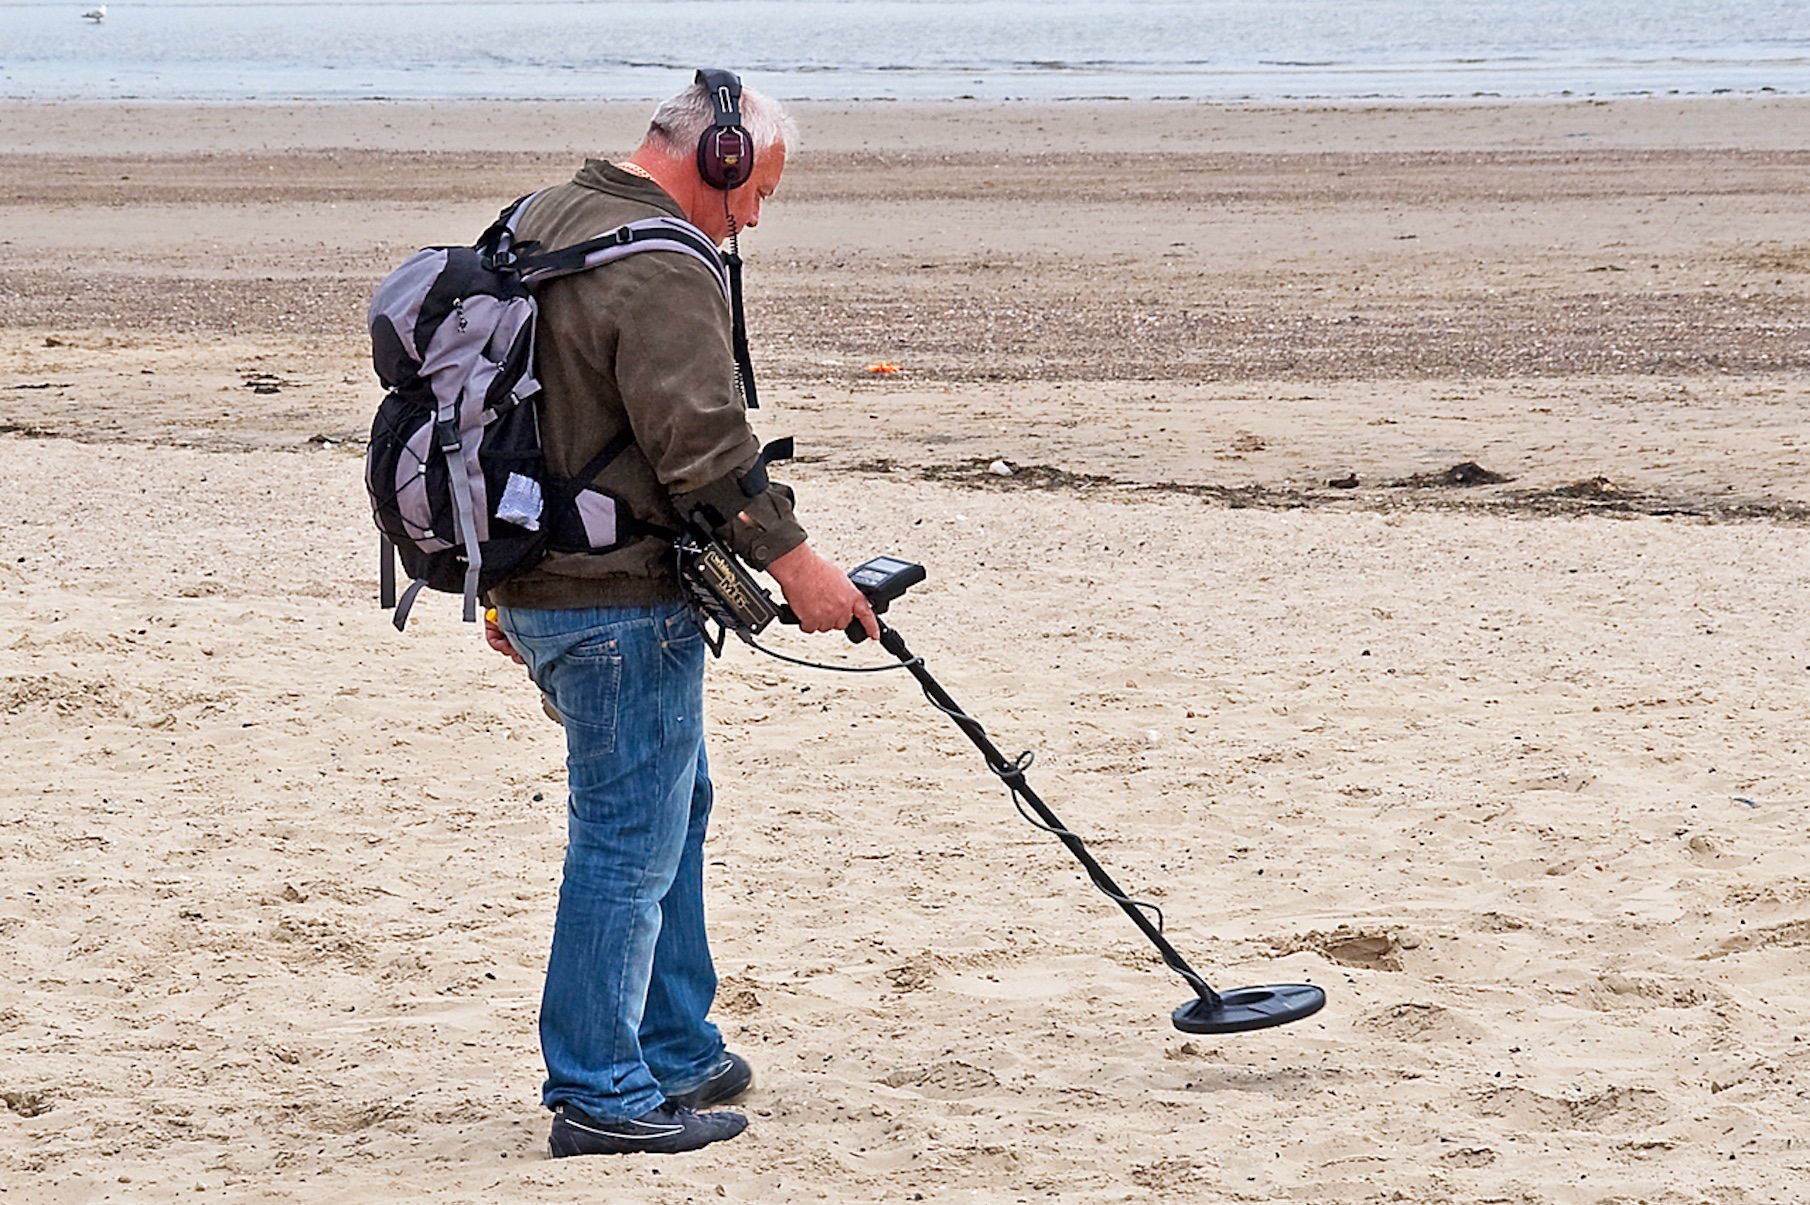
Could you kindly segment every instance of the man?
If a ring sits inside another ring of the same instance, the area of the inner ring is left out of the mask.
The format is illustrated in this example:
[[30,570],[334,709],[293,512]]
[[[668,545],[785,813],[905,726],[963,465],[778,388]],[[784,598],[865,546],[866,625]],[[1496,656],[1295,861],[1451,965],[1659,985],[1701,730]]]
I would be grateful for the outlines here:
[[[748,1087],[753,1073],[706,1018],[717,987],[702,912],[702,850],[712,799],[701,724],[704,636],[678,585],[669,544],[648,536],[600,553],[555,555],[492,592],[491,646],[522,661],[564,724],[568,747],[568,845],[540,1018],[553,1155],[691,1150],[742,1132],[744,1116],[705,1108],[732,1100]],[[543,291],[536,365],[545,390],[539,417],[550,473],[574,477],[615,440],[627,447],[596,473],[593,488],[639,520],[673,529],[700,508],[736,553],[773,576],[806,632],[838,631],[856,619],[878,637],[873,611],[841,570],[812,551],[794,515],[790,490],[768,483],[735,381],[729,305],[710,266],[677,251],[648,251],[549,284]],[[754,226],[782,175],[791,123],[776,103],[752,90],[740,91],[740,118],[753,150],[752,172],[740,185],[721,190],[705,178],[698,151],[729,94],[708,86],[700,81],[658,107],[642,145],[621,165],[589,160],[572,181],[537,195],[521,219],[518,236],[553,251],[648,217],[682,217],[717,243]],[[740,83],[726,73],[711,73],[712,84]]]

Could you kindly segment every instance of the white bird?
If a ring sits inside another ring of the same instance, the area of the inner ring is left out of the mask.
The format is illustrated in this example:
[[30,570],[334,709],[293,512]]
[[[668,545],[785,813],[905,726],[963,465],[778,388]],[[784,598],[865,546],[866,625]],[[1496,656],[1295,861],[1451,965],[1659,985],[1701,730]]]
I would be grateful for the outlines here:
[[106,6],[103,4],[96,8],[88,11],[83,14],[83,18],[88,20],[97,24],[103,21],[106,15]]

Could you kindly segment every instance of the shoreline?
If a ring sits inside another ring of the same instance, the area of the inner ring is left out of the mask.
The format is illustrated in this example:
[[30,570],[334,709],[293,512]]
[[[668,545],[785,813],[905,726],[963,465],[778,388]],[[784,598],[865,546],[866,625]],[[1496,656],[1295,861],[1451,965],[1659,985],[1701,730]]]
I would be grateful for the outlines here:
[[[1157,153],[1203,144],[1226,150],[1297,151],[1489,149],[1590,145],[1618,149],[1713,149],[1796,150],[1810,148],[1810,96],[1742,96],[1326,102],[1100,101],[1031,102],[967,101],[794,102],[788,105],[802,125],[804,154],[882,149],[1025,151],[1046,142],[1052,150]],[[633,145],[650,107],[640,102],[532,101],[411,101],[253,102],[0,100],[0,154],[193,154],[230,151],[359,149],[437,152],[507,149],[525,152],[570,152],[573,148]]]

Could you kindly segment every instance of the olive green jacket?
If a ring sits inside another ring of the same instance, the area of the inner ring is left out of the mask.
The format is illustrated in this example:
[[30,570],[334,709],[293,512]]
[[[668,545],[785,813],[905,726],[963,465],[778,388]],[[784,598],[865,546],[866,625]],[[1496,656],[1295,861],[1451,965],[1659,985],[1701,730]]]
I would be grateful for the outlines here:
[[[589,483],[623,501],[641,521],[676,530],[700,497],[715,497],[756,463],[759,447],[734,380],[730,307],[709,267],[680,252],[648,251],[548,283],[541,291],[536,370],[544,389],[538,415],[550,474],[573,477],[626,428],[635,441]],[[681,597],[669,543],[646,537],[604,553],[553,553],[531,571],[491,590],[490,601],[503,606],[552,609],[649,604]],[[589,160],[571,182],[548,189],[534,199],[518,222],[518,239],[538,241],[541,251],[556,251],[646,217],[684,217],[676,202],[657,185],[599,160]],[[807,538],[793,515],[791,491],[776,484],[742,506],[751,524],[732,516],[718,534],[755,567],[762,568]]]

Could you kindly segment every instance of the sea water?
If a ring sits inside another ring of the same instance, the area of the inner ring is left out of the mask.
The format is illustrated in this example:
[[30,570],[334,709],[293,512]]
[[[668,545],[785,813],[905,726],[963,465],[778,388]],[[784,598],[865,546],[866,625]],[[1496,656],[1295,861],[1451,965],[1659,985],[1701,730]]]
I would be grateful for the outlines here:
[[503,3],[469,0],[115,0],[95,22],[85,0],[0,4],[0,96],[19,98],[258,100],[384,97],[650,99],[671,93],[699,65],[731,67],[782,99],[1056,99],[1101,97],[1239,100],[1581,96],[1732,92],[1810,94],[1810,4],[1803,0],[562,0]]

